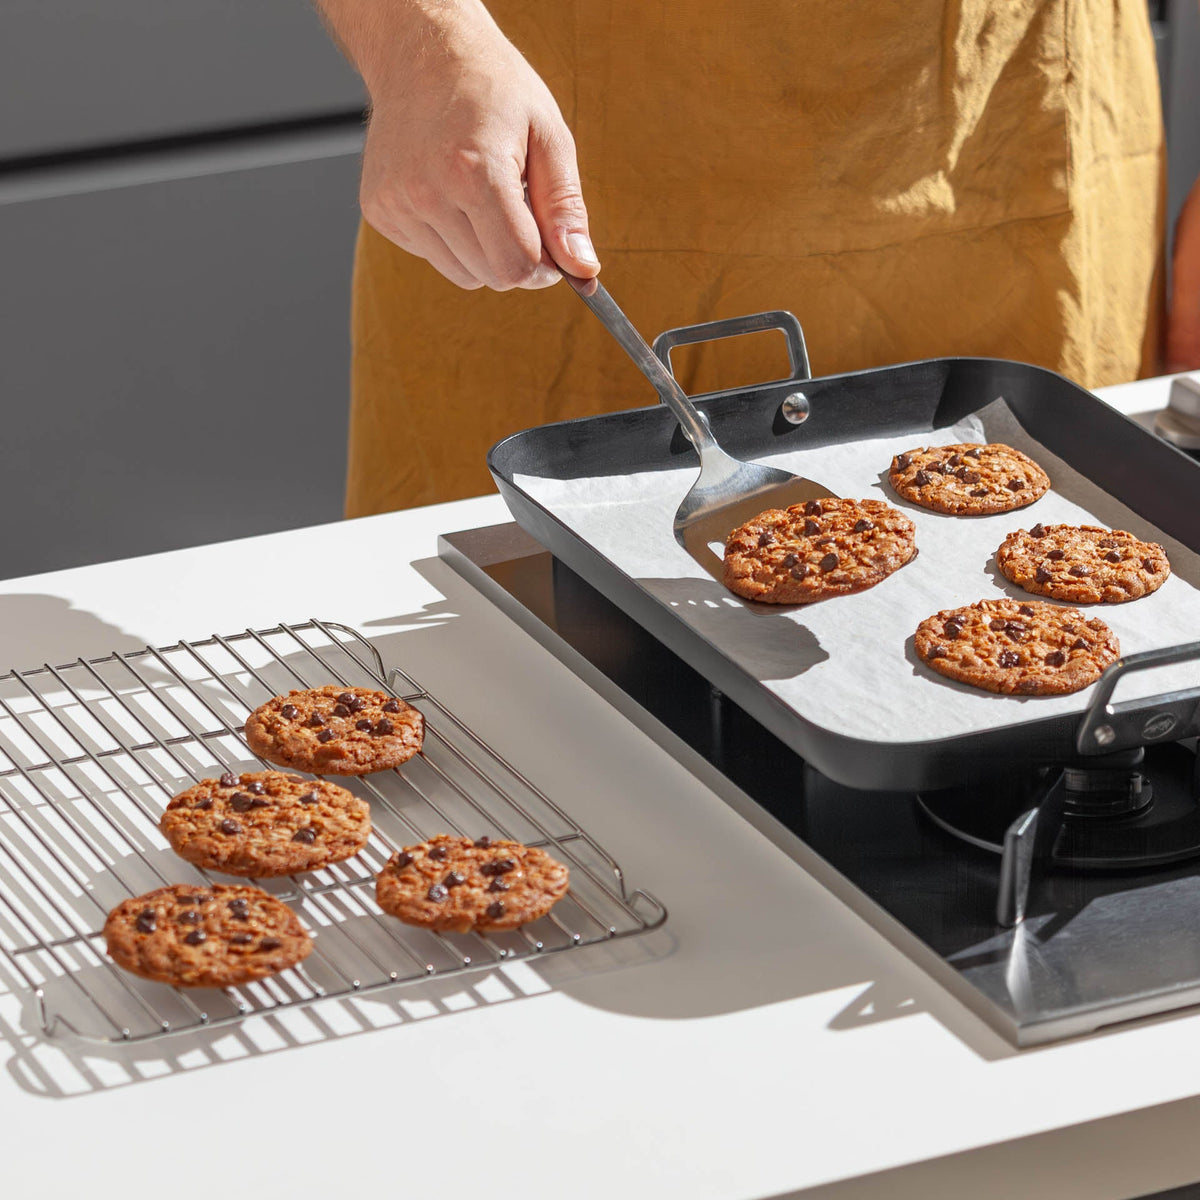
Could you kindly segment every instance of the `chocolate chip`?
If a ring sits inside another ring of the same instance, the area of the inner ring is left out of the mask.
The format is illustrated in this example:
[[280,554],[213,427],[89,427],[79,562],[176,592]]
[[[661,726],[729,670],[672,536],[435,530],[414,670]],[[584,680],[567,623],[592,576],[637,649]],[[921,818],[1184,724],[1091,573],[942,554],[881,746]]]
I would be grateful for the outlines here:
[[233,916],[239,919],[245,919],[249,917],[248,902],[245,898],[236,898],[228,902],[228,909]]
[[921,487],[927,486],[931,481],[931,476],[924,470],[918,470],[912,478],[912,482],[914,486]]
[[1022,615],[1033,616],[1035,611],[1031,605],[1025,604],[1020,605],[1018,610]]
[[864,518],[860,518],[854,525],[854,531],[859,533],[868,531],[874,528],[874,524],[870,519]]
[[488,848],[491,844],[491,840],[489,836],[483,835],[474,842],[473,844],[475,848]]
[[445,887],[450,888],[462,885],[465,881],[465,877],[457,871],[451,871],[443,878],[442,882]]
[[1034,678],[1026,677],[1016,681],[1015,689],[1018,693],[1031,694],[1035,694],[1039,688],[1038,680]]
[[344,691],[337,696],[337,701],[344,705],[349,705],[355,698],[354,692]]
[[299,795],[298,802],[305,805],[318,803],[318,798],[315,792],[312,791]]
[[402,869],[411,864],[414,860],[414,856],[407,851],[402,850],[397,853],[394,862],[395,869]]
[[945,647],[940,645],[935,645],[930,648],[927,656],[929,660],[933,660],[943,658],[947,656],[947,651]]
[[765,548],[775,543],[776,539],[774,534],[769,531],[766,531],[759,534],[757,542],[758,548]]
[[1048,666],[1055,667],[1061,667],[1066,661],[1066,656],[1064,652],[1060,650],[1054,650],[1045,657],[1044,661]]
[[989,623],[989,629],[992,631],[1000,631],[1004,629],[1006,625],[1004,618],[993,618]]
[[[979,472],[964,469],[959,473],[959,477],[965,484],[976,484],[980,482],[981,476]],[[986,488],[984,490],[986,495]]]
[[1086,640],[1079,636],[1072,644],[1070,648],[1072,650],[1086,650],[1090,648],[1090,644]]
[[400,701],[393,698],[384,703],[382,707],[382,711],[389,713],[399,712],[401,707]]
[[445,846],[441,845],[434,845],[428,852],[428,858],[435,861],[443,861],[448,857],[448,852]]
[[1092,575],[1092,569],[1084,564],[1078,564],[1069,567],[1069,574],[1078,577],[1086,577]]
[[280,715],[287,720],[293,720],[298,717],[300,711],[295,705],[289,704],[285,704],[280,710]]
[[822,512],[822,507],[820,501],[816,500],[810,500],[805,503],[804,510],[805,514],[809,516],[820,515]]
[[486,909],[486,916],[493,918],[499,918],[505,913],[505,907],[504,902],[496,901],[489,904]]
[[1147,557],[1142,560],[1143,569],[1152,574],[1157,573],[1159,569],[1159,564],[1157,560],[1152,558]]
[[220,822],[219,829],[222,833],[229,834],[236,834],[242,832],[242,826],[237,822],[229,818],[225,818]]
[[259,781],[253,781],[246,785],[246,791],[254,795],[261,795],[265,793],[266,789],[264,784]]
[[998,660],[999,664],[1002,668],[1010,668],[1018,666],[1021,660],[1019,655],[1015,652],[1010,650],[1005,650],[1000,653]]
[[802,580],[812,573],[809,564],[801,563],[794,567],[791,572],[792,578],[798,581]]
[[306,726],[312,728],[321,728],[325,723],[323,716],[318,712],[314,711],[305,723]]
[[510,872],[515,869],[516,865],[514,860],[505,858],[501,859],[492,860],[481,865],[480,869],[480,873],[486,877],[502,875]]
[[944,623],[943,629],[943,633],[946,638],[950,640],[957,640],[962,632],[963,626],[958,620],[951,618]]
[[979,458],[981,454],[981,448],[972,448],[964,452],[964,457]]
[[360,711],[365,707],[366,703],[361,697],[354,695],[350,700],[345,702],[347,707],[350,709],[352,713]]
[[195,910],[187,910],[176,915],[176,920],[181,923],[186,924],[199,924],[201,920],[201,914]]
[[1014,620],[1008,621],[1005,625],[1005,632],[1013,641],[1021,641],[1026,631],[1026,627],[1023,623]]
[[138,931],[144,933],[152,933],[156,931],[157,927],[157,915],[153,909],[146,909],[138,915],[135,922],[135,926]]
[[333,707],[333,715],[340,717],[347,717],[351,715],[351,709],[345,704],[339,703]]
[[258,949],[262,951],[269,951],[279,948],[282,944],[281,939],[273,937],[265,937],[259,944]]
[[333,732],[328,729],[323,729],[317,736],[317,741],[323,744],[330,742],[335,736]]
[[1112,538],[1103,538],[1098,541],[1098,545],[1103,548],[1118,546],[1117,540]]
[[803,531],[806,536],[813,536],[820,533],[820,526],[818,522],[810,518],[806,519]]
[[249,811],[253,803],[253,799],[250,795],[240,792],[234,795],[230,800],[230,807],[235,811],[241,813]]
[[824,546],[835,542],[836,538],[830,535],[829,535],[816,539],[815,544],[817,546]]
[[202,797],[193,807],[198,810],[208,810],[212,808],[213,802],[212,797]]
[[486,890],[490,893],[500,893],[509,891],[509,885],[499,878],[493,878]]
[[947,461],[948,466],[957,467],[961,464],[961,455],[957,453],[953,453]]
[[1029,535],[1035,539],[1039,539],[1045,536],[1047,531],[1043,525],[1039,522],[1032,527],[1029,531]]
[[362,731],[369,731],[372,727],[372,723],[370,719],[362,718],[355,723],[355,729]]
[[376,724],[372,732],[376,736],[385,736],[390,734],[395,730],[392,722],[386,718],[381,718]]
[[183,940],[188,944],[193,946],[203,944],[207,939],[207,934],[202,929],[197,929],[188,933]]
[[183,907],[194,904],[203,903],[209,898],[204,895],[192,895],[190,896],[177,896],[174,901],[176,905]]
[[1121,561],[1121,554],[1115,550],[1111,550],[1104,556],[1105,560],[1111,563],[1117,563]]
[[786,569],[794,566],[798,561],[798,556],[794,553],[789,553],[783,557],[781,563],[782,567]]
[[248,933],[238,933],[230,936],[227,940],[234,945],[245,945],[253,942],[253,935]]
[[1006,487],[1010,490],[1014,492],[1022,490],[1027,486],[1024,480],[1017,478],[1012,478],[1007,481]]
[[830,552],[821,559],[819,565],[821,571],[828,572],[836,568],[840,562],[837,553]]
[[226,772],[221,775],[218,782],[224,788],[235,787],[239,785],[240,781],[238,776],[230,772]]
[[434,884],[427,891],[427,898],[432,901],[443,901],[448,895],[448,891],[446,887],[441,884]]
[[907,453],[903,453],[896,457],[896,469],[903,470],[909,467],[912,461],[911,455]]
[[271,801],[263,797],[256,797],[251,800],[251,809],[260,809],[270,807]]
[[316,830],[310,827],[305,827],[296,831],[291,838],[292,842],[311,845],[316,841],[317,834]]
[[1065,551],[1058,549],[1053,549],[1047,553],[1047,559],[1051,561],[1062,561],[1065,557]]
[[980,498],[988,496],[989,492],[987,488],[978,488],[973,490],[969,493],[971,497]]

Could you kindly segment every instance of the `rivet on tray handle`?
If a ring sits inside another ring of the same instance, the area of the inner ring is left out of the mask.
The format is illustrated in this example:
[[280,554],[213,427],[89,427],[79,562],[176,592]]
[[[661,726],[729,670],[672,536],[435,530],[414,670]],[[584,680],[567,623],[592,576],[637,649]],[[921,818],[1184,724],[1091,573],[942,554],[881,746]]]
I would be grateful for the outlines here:
[[1200,686],[1112,704],[1112,696],[1119,681],[1131,672],[1193,660],[1200,659],[1200,642],[1142,652],[1121,658],[1106,670],[1096,685],[1096,692],[1080,724],[1075,746],[1080,755],[1102,754],[1143,745],[1178,740],[1200,734]]

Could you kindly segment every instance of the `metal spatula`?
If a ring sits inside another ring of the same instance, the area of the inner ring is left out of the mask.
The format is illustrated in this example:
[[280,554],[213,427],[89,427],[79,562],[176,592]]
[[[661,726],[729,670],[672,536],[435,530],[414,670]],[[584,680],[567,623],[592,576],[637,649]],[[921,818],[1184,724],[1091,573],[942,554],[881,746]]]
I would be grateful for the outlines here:
[[632,359],[673,412],[700,457],[700,473],[675,514],[673,530],[677,542],[707,571],[720,581],[724,562],[712,549],[713,543],[722,545],[730,532],[766,509],[784,507],[834,494],[817,482],[779,469],[737,460],[723,451],[713,436],[707,417],[698,411],[603,286],[595,279],[583,280],[564,273],[564,277]]

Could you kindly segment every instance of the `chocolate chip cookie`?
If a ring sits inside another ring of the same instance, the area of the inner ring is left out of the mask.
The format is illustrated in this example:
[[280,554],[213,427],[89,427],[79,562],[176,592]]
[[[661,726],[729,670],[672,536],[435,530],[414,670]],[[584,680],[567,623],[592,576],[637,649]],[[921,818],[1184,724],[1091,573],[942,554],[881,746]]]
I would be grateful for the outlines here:
[[922,621],[915,634],[915,650],[923,662],[945,676],[991,692],[1021,695],[1054,695],[1074,692],[1090,685],[1120,654],[1118,638],[1101,619],[1085,617],[1079,610],[1036,601],[1026,603],[999,598],[940,612]]
[[399,766],[420,751],[424,734],[424,718],[418,710],[382,691],[333,685],[312,689],[292,691],[285,696],[276,696],[255,710],[245,722],[246,742],[253,752],[272,763],[317,774],[362,775]]
[[177,855],[200,867],[239,876],[271,877],[315,870],[355,855],[366,845],[372,827],[368,803],[331,782],[270,771],[238,774],[228,773],[217,779],[205,779],[171,799],[160,821],[160,828]]
[[1048,490],[1050,482],[1045,472],[1022,452],[1002,443],[961,443],[907,451],[894,457],[889,472],[889,483],[901,497],[928,509],[952,515],[979,515],[1009,511],[1030,505]]
[[1141,541],[1128,532],[1097,527],[1060,524],[1045,526],[1039,523],[1027,531],[1023,529],[1009,534],[996,553],[997,565],[1004,576],[1028,592],[1080,604],[1122,603],[1156,591],[1171,573],[1166,553],[1159,544]]
[[312,940],[290,907],[260,889],[244,885],[216,885],[208,888],[174,884],[122,902],[109,913],[103,931],[109,955],[121,967],[143,978],[181,987],[228,987],[260,979],[297,964],[311,952]]
[[419,845],[407,847],[394,854],[376,877],[376,898],[381,909],[407,923],[442,932],[508,931],[545,915],[568,891],[568,869],[542,850],[509,840],[471,839],[440,834]]
[[916,552],[914,523],[906,516],[882,501],[826,498],[787,508],[767,510],[732,532],[725,542],[723,582],[730,590],[745,598],[775,604],[801,604],[869,589],[910,560]]

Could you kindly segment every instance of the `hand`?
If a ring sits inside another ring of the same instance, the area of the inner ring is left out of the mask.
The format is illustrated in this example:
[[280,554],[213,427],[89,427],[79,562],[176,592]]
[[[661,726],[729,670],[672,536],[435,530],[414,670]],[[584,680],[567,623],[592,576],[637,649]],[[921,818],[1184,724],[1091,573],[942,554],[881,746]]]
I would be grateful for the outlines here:
[[571,135],[548,88],[499,29],[478,0],[463,0],[450,4],[416,4],[404,34],[363,73],[373,102],[364,155],[360,200],[365,220],[397,245],[429,261],[442,275],[463,288],[541,288],[560,280],[554,262],[576,276],[593,277],[600,267],[591,244]]
[[1172,284],[1167,328],[1166,369],[1170,373],[1200,369],[1200,180],[1198,178],[1183,206],[1176,225],[1173,259]]

